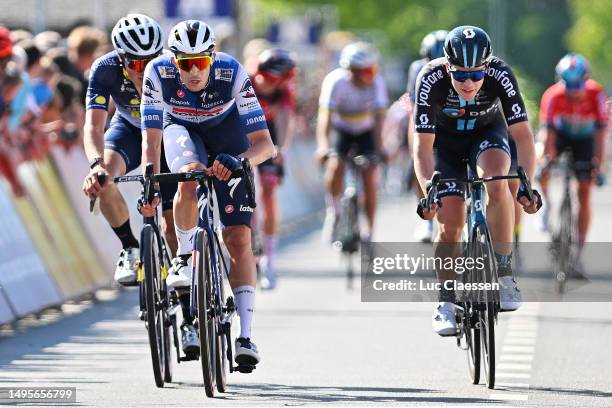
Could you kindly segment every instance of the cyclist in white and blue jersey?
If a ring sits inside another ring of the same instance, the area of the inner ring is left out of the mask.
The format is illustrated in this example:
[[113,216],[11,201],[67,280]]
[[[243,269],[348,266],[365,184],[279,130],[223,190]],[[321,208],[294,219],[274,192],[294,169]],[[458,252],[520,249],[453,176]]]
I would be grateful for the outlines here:
[[[119,176],[136,169],[141,162],[140,95],[142,91],[143,74],[146,64],[162,52],[163,44],[163,34],[160,26],[154,19],[142,14],[129,14],[118,21],[112,31],[111,37],[115,50],[97,59],[92,66],[86,97],[86,119],[84,129],[84,145],[86,154],[89,160],[90,171],[84,180],[83,191],[91,198],[100,196],[101,211],[120,240],[123,248],[120,254],[115,273],[115,279],[118,283],[129,286],[137,284],[137,273],[139,257],[139,244],[131,229],[128,208],[123,197],[115,184],[108,183],[101,186],[96,176],[100,172],[113,176]],[[162,190],[162,206],[163,210],[162,229],[173,253],[177,246],[172,217],[172,202],[177,184],[166,184]],[[109,127],[105,132],[110,98],[115,102],[116,110]],[[163,168],[167,168],[166,163],[162,160]]]
[[[233,57],[215,50],[216,41],[213,31],[206,23],[196,20],[187,20],[176,25],[170,32],[168,43],[171,54],[162,55],[151,62],[145,70],[143,99],[141,106],[143,133],[143,150],[147,161],[153,162],[158,172],[160,147],[163,135],[166,159],[173,172],[207,169],[216,176],[214,183],[223,230],[223,240],[230,254],[230,280],[240,321],[240,334],[236,342],[235,360],[239,364],[256,365],[260,360],[256,345],[250,340],[256,277],[255,262],[251,246],[250,222],[253,210],[248,204],[245,181],[242,177],[230,179],[232,173],[242,168],[240,158],[246,158],[255,166],[274,156],[275,149],[266,124],[265,117],[246,71]],[[175,225],[178,241],[178,256],[174,261],[173,273],[168,276],[167,284],[175,288],[184,288],[190,285],[192,269],[191,264],[192,241],[197,225],[197,206],[195,183],[180,183],[174,202]]]

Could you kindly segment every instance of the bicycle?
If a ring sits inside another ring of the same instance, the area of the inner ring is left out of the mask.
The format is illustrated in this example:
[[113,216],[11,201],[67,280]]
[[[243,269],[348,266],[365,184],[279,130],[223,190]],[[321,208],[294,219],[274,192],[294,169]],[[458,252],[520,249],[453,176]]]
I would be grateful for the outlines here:
[[[220,392],[226,392],[228,368],[230,373],[237,371],[248,374],[256,367],[248,365],[233,366],[231,340],[231,322],[236,313],[236,307],[232,296],[225,296],[224,276],[229,280],[229,271],[222,250],[221,242],[218,235],[220,228],[215,225],[213,191],[213,180],[215,176],[202,170],[183,173],[154,174],[150,178],[153,183],[182,182],[197,182],[198,212],[198,225],[194,238],[194,272],[192,276],[190,310],[195,320],[200,340],[200,357],[206,394],[209,398],[214,396],[215,388]],[[251,208],[256,208],[252,170],[248,161],[242,158],[242,169],[233,173],[232,177],[245,177],[248,201]]]
[[519,179],[526,190],[529,200],[533,202],[534,194],[527,176],[522,167],[518,167],[517,175],[497,176],[482,178],[475,175],[467,164],[465,178],[441,178],[441,173],[436,171],[427,185],[427,197],[420,200],[420,208],[431,208],[432,203],[439,203],[438,186],[442,183],[465,183],[464,196],[468,237],[463,249],[467,259],[482,259],[482,268],[476,268],[476,262],[462,274],[463,284],[482,285],[482,290],[465,290],[462,295],[458,294],[456,311],[457,327],[457,347],[467,351],[469,372],[473,384],[478,384],[480,380],[480,369],[482,360],[486,383],[489,389],[493,389],[495,382],[495,327],[500,309],[499,300],[497,267],[493,244],[486,220],[486,197],[484,187],[485,183],[497,180]]
[[563,177],[563,196],[558,212],[557,222],[551,234],[551,244],[549,250],[553,267],[553,276],[556,291],[561,295],[565,292],[567,280],[574,270],[578,259],[578,244],[577,217],[575,211],[576,206],[572,198],[573,194],[572,189],[572,177],[576,172],[585,171],[590,171],[594,168],[590,162],[574,162],[573,159],[571,149],[566,149],[560,154],[559,158],[553,160],[549,160],[543,167],[538,178],[541,178],[542,173],[555,167],[561,168]]
[[[176,315],[176,311],[180,306],[175,293],[168,290],[165,279],[171,262],[166,243],[160,232],[158,221],[158,215],[151,217],[144,217],[144,222],[140,237],[140,261],[138,269],[139,303],[139,318],[144,321],[147,330],[152,360],[154,379],[157,387],[163,387],[165,383],[172,383],[172,358],[170,332],[172,327],[172,341],[176,350],[178,362],[194,359],[180,356]],[[143,185],[143,198],[152,200],[154,192],[151,181],[153,166],[148,166],[144,178],[140,176],[120,176],[106,179],[107,175],[101,172],[96,175],[101,186],[106,182],[115,183],[138,181]],[[96,198],[90,202],[90,211],[94,210]]]
[[353,262],[352,257],[359,249],[361,241],[361,235],[359,217],[359,201],[362,189],[359,180],[359,175],[363,169],[378,164],[378,157],[375,155],[360,155],[356,156],[350,151],[346,159],[347,165],[347,173],[345,181],[345,188],[341,200],[341,211],[339,216],[336,236],[332,245],[346,255],[347,259],[347,286],[349,290],[353,288],[354,275]]

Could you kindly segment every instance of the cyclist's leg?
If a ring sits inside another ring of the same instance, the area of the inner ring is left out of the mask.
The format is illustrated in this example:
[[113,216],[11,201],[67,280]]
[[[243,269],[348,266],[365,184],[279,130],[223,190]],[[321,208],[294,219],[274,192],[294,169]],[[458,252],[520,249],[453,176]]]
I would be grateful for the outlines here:
[[[128,208],[124,199],[116,184],[109,184],[100,195],[100,208],[102,213],[122,244],[122,248],[115,273],[115,280],[120,283],[129,285],[136,283],[137,273],[137,263],[139,259],[139,244],[131,229]],[[120,118],[112,121],[110,128],[105,132],[104,164],[107,171],[111,177],[123,175],[139,166],[141,157],[141,136],[140,129]]]
[[[367,234],[363,237],[365,242],[371,242],[374,229],[375,217],[377,206],[377,195],[379,179],[378,166],[374,165],[370,165],[362,170],[362,174],[365,202],[365,210],[368,223],[368,229]],[[356,155],[370,155],[375,154],[376,150],[374,142],[374,136],[372,132],[367,132],[356,137]]]
[[574,161],[579,167],[576,172],[576,176],[578,180],[578,203],[579,207],[578,218],[578,243],[580,250],[583,246],[590,226],[591,215],[590,200],[592,188],[592,169],[591,164],[593,159],[594,145],[594,138],[573,141],[571,145]]
[[[173,203],[178,187],[178,183],[165,183],[160,185],[162,205],[162,211],[161,228],[168,244],[171,259],[177,252],[178,245],[174,223],[173,207]],[[162,144],[162,156],[160,160],[161,165],[160,170],[162,173],[171,172],[166,161],[164,149]]]
[[[521,218],[522,210],[520,205],[517,200],[513,199],[514,207],[514,218],[513,237],[514,245],[517,246],[520,238],[521,222]],[[511,162],[509,174],[516,174],[517,168],[518,166],[516,144],[509,134],[508,138],[511,155]],[[508,180],[510,191],[510,193],[513,198],[516,197],[520,186],[520,180],[516,179]]]
[[[264,266],[265,278],[262,282],[262,286],[271,289],[276,286],[276,277],[275,262],[276,248],[278,239],[277,237],[280,220],[280,207],[278,203],[278,198],[277,191],[282,179],[284,171],[283,164],[274,162],[273,159],[269,159],[258,166],[259,176],[261,188],[261,202],[263,209],[262,225],[263,237],[263,252],[265,261]],[[277,143],[274,122],[269,122],[268,125],[273,142],[276,146]]]
[[[191,255],[193,248],[193,237],[195,233],[197,224],[197,215],[196,182],[186,182],[178,184],[173,204],[174,224],[177,240],[177,256],[173,261],[173,273],[169,275],[167,281],[168,285],[176,288],[189,286],[191,277]],[[164,145],[166,160],[172,172],[183,172],[203,169],[208,157],[202,141],[198,134],[193,134],[183,126],[172,124],[164,129]]]
[[326,215],[322,231],[322,239],[324,243],[329,243],[335,240],[336,230],[337,223],[341,208],[340,201],[344,185],[345,163],[345,158],[349,150],[351,141],[350,136],[341,132],[338,132],[336,143],[332,152],[326,162],[325,181],[325,187]]

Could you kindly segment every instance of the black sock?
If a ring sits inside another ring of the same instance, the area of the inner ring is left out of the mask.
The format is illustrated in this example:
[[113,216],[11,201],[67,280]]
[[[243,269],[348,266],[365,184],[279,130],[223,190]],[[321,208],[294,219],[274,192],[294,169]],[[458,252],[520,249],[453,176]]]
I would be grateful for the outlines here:
[[193,318],[191,317],[190,306],[190,293],[185,293],[180,295],[179,296],[179,301],[181,305],[183,316],[183,324],[193,324]]
[[116,228],[112,228],[115,233],[120,240],[122,244],[123,249],[134,248],[139,248],[139,243],[136,239],[133,234],[130,225],[130,221],[128,217],[128,220],[122,225]]
[[443,284],[439,292],[439,302],[450,302],[454,303],[456,301],[456,297],[454,289],[446,289]]

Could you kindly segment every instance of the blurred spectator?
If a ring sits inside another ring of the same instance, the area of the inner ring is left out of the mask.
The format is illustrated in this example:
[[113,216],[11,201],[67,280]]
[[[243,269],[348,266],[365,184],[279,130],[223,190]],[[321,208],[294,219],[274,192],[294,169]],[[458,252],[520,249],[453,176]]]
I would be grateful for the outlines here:
[[10,32],[10,38],[13,44],[16,44],[24,40],[31,39],[33,39],[33,34],[29,31],[21,29],[17,30],[14,30]]
[[55,31],[45,31],[38,34],[34,37],[34,41],[36,45],[44,55],[51,49],[59,46],[62,39],[61,35]]

